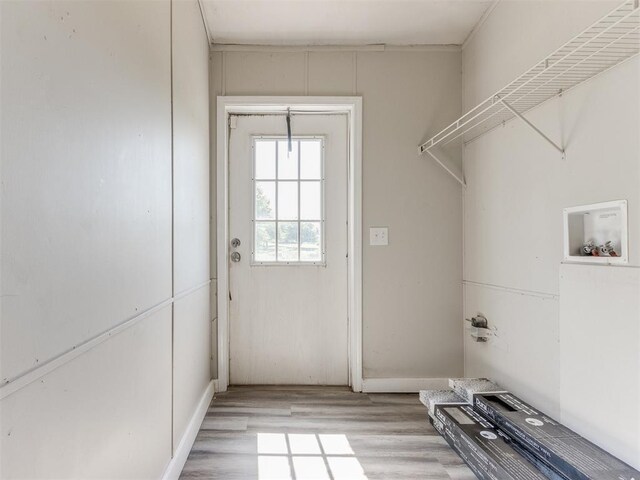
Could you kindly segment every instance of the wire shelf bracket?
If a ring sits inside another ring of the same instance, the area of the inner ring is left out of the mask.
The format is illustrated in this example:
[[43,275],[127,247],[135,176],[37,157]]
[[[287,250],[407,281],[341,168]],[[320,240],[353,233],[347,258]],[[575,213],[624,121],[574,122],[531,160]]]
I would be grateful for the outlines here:
[[565,157],[565,148],[552,140],[524,116],[527,112],[548,101],[565,93],[572,88],[640,54],[640,0],[625,0],[616,8],[500,90],[475,107],[424,143],[419,146],[419,154],[427,153],[464,186],[464,174],[453,171],[443,159],[442,154],[433,152],[436,147],[444,147],[455,142],[466,145],[495,128],[515,118],[520,119]]
[[538,134],[551,145],[562,154],[563,161],[566,157],[566,154],[564,148],[559,146],[528,120],[522,115],[518,112],[508,103],[500,97],[496,98],[515,116],[521,120],[534,131]]
[[457,181],[463,186],[466,187],[466,183],[463,172],[458,168],[456,168],[453,164],[442,151],[432,151],[432,149],[427,149],[426,152],[428,154],[443,168]]

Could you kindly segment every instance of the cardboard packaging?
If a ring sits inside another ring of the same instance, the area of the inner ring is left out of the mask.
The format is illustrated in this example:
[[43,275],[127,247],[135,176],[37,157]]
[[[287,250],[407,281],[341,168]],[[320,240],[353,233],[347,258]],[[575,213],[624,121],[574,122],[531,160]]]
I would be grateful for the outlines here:
[[470,405],[436,405],[435,410],[436,415],[432,422],[449,444],[465,462],[479,479],[488,480],[545,480],[549,478],[560,480],[553,472],[544,472],[550,475],[546,476],[516,450],[512,445],[512,440],[506,435],[476,413]]
[[427,407],[429,413],[429,417],[432,418],[435,416],[435,405],[454,404],[465,404],[466,402],[452,390],[421,390],[419,394],[420,401]]
[[467,402],[473,406],[474,401],[473,398],[475,394],[481,393],[498,392],[505,392],[505,390],[490,380],[485,378],[458,378],[456,379],[449,379],[449,384],[453,391]]
[[474,409],[507,435],[514,439],[525,453],[531,455],[568,480],[640,480],[640,472],[626,464],[558,422],[524,402],[509,392],[498,393],[474,394]]

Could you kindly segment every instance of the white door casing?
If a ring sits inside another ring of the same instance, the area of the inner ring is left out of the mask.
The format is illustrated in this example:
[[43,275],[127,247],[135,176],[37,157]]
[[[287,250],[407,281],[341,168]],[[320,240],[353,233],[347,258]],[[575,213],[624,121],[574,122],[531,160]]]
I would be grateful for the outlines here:
[[[315,114],[299,113],[291,116],[293,138],[291,155],[287,151],[286,120],[283,114],[233,116],[229,137],[229,235],[242,243],[230,249],[242,258],[229,264],[229,280],[230,384],[299,384],[348,385],[347,240],[347,116],[343,114]],[[264,218],[255,220],[254,186],[261,194],[260,209]],[[319,232],[311,243],[302,243],[297,259],[297,231],[305,238],[310,238],[309,232]],[[299,161],[301,173],[312,164],[323,165],[297,179]],[[253,240],[255,226],[261,231],[261,241]],[[258,164],[270,167],[253,169],[256,156]],[[321,249],[312,248],[319,242]]]
[[217,122],[217,160],[216,164],[217,182],[217,258],[218,348],[218,378],[216,382],[216,391],[225,391],[229,383],[229,255],[232,250],[229,246],[229,189],[228,152],[229,116],[235,113],[263,113],[284,112],[290,108],[292,112],[333,113],[346,113],[348,125],[348,185],[347,189],[348,217],[348,272],[347,287],[348,309],[348,358],[349,373],[348,381],[354,391],[361,391],[362,387],[362,242],[361,208],[362,132],[362,101],[360,97],[223,97],[218,97]]

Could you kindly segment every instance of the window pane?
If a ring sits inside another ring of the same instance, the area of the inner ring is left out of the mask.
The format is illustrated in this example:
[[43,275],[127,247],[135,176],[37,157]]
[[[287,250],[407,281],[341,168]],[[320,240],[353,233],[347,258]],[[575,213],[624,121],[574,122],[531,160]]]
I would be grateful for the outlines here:
[[276,142],[273,140],[256,140],[255,147],[255,179],[275,179],[276,165]]
[[298,220],[298,186],[297,182],[278,182],[278,220]]
[[314,182],[305,181],[300,183],[300,218],[306,220],[321,220],[321,185],[320,181]]
[[276,246],[276,239],[275,222],[255,222],[255,248],[254,257],[255,261],[276,261],[276,256],[275,252]]
[[321,243],[321,222],[302,222],[300,225],[300,234],[301,238],[300,247],[300,261],[313,261],[318,262],[322,260]]
[[278,179],[298,179],[298,141],[292,139],[292,150],[290,154],[288,151],[288,140],[278,141]]
[[300,179],[321,179],[322,170],[321,155],[321,150],[322,140],[302,140],[300,143]]
[[275,219],[275,209],[276,205],[275,198],[275,182],[256,182],[255,199],[255,220],[262,220]]
[[278,222],[278,261],[298,261],[298,222]]

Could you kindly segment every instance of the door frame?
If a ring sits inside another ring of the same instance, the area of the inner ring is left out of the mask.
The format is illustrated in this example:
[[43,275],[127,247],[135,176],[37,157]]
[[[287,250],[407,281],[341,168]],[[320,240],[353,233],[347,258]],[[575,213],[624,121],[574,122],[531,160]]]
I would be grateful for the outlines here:
[[346,113],[348,117],[349,168],[348,173],[348,274],[348,344],[349,384],[355,393],[362,391],[362,97],[354,96],[218,96],[216,115],[216,177],[217,249],[216,253],[217,267],[217,277],[218,377],[215,383],[215,392],[226,391],[229,384],[229,214],[228,158],[229,116],[233,114],[268,113],[282,113],[290,109],[295,112],[332,113]]

